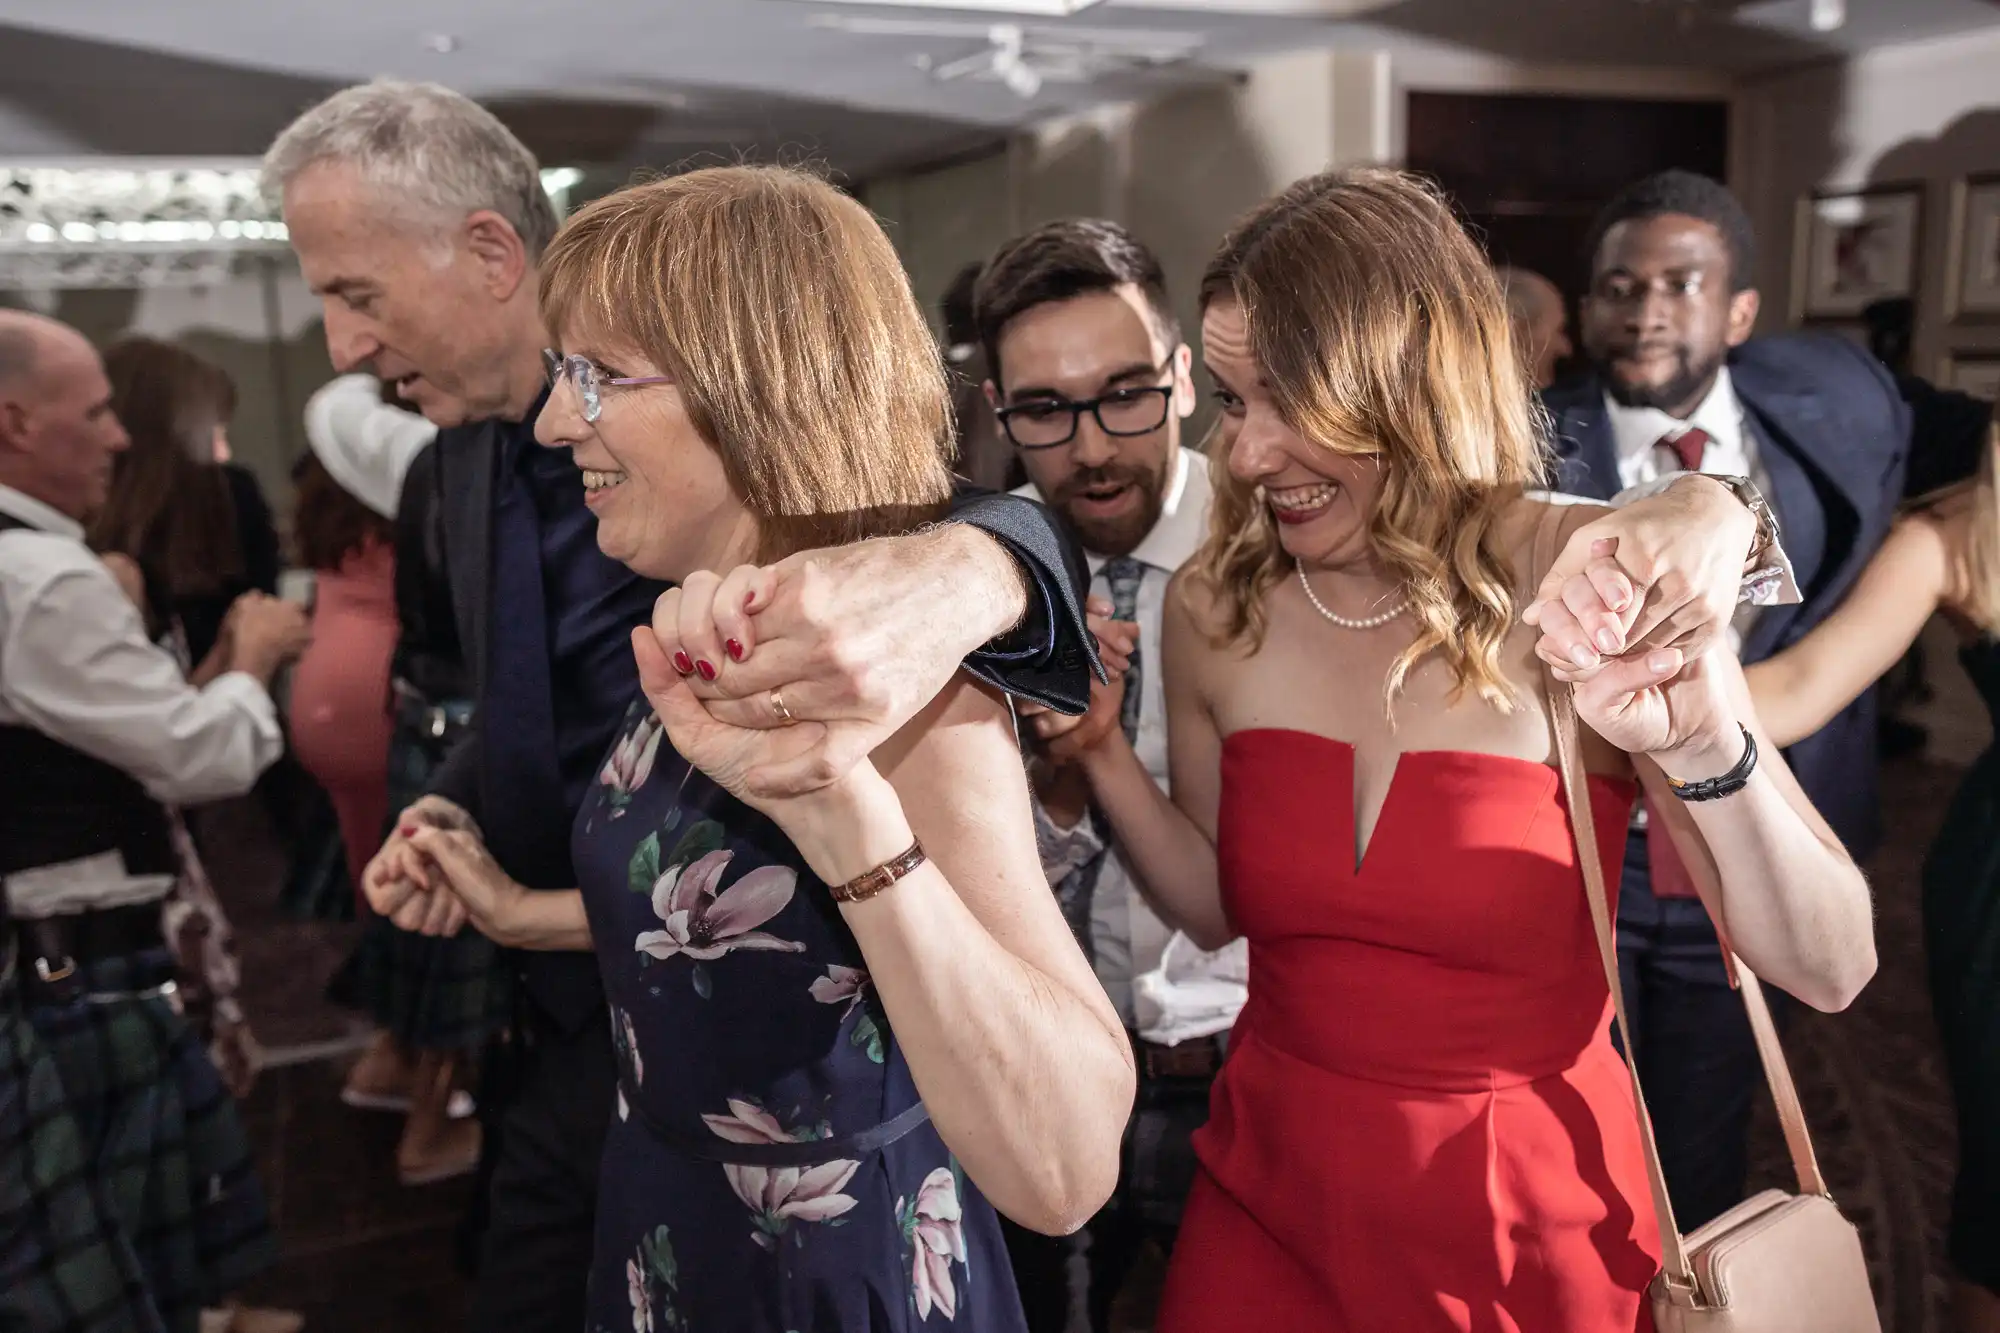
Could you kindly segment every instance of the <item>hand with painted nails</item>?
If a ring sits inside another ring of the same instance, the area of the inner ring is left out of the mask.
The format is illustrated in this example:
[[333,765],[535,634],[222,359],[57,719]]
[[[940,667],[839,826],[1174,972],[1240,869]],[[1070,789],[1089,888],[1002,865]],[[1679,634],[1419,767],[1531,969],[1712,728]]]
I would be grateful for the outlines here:
[[646,688],[664,722],[663,698],[682,685],[712,720],[734,729],[783,731],[783,739],[744,752],[743,797],[795,795],[828,785],[848,772],[940,694],[967,656],[1010,627],[1025,599],[1019,568],[999,543],[975,529],[951,523],[919,534],[800,553],[768,566],[742,566],[723,576],[698,571],[658,598],[651,625],[634,633]]
[[432,865],[412,844],[412,836],[421,828],[460,830],[479,837],[477,826],[465,810],[443,797],[426,795],[405,809],[397,818],[396,827],[363,871],[361,888],[372,909],[404,930],[431,935],[455,935],[465,922],[465,915],[449,893],[438,892]]
[[1602,515],[1574,532],[1521,616],[1524,622],[1543,631],[1537,651],[1550,666],[1585,671],[1637,647],[1672,647],[1694,657],[1722,638],[1737,606],[1744,573],[1758,538],[1757,519],[1729,488],[1709,478],[1693,474],[1653,495]]

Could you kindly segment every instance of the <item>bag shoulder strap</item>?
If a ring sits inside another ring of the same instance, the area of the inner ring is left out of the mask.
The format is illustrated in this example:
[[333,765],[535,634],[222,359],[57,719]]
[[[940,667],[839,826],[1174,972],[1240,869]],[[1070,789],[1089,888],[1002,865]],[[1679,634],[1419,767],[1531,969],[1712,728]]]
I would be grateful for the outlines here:
[[[1631,1080],[1639,1131],[1661,1235],[1663,1268],[1671,1282],[1688,1287],[1693,1282],[1683,1238],[1676,1222],[1638,1072],[1617,960],[1614,928],[1582,751],[1572,691],[1565,683],[1547,677],[1546,692],[1558,766],[1570,816],[1581,874]],[[1825,1196],[1828,1192],[1814,1153],[1797,1092],[1757,979],[1747,966],[1729,954],[1792,1158],[1800,1192]],[[1537,586],[1554,561],[1561,525],[1562,507],[1549,505],[1537,530],[1532,560],[1534,575],[1529,587]]]

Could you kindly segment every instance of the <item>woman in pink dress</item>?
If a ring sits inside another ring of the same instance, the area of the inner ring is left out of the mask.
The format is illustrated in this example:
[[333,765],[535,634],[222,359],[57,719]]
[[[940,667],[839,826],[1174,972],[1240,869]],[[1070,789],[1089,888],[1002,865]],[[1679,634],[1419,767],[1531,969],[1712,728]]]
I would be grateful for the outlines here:
[[388,812],[387,769],[391,725],[389,672],[399,629],[394,600],[393,534],[389,524],[339,487],[315,457],[309,456],[302,468],[294,517],[294,543],[297,562],[315,573],[312,645],[297,663],[291,683],[288,717],[294,754],[327,792],[338,820],[351,882],[358,885],[363,868],[378,847]]

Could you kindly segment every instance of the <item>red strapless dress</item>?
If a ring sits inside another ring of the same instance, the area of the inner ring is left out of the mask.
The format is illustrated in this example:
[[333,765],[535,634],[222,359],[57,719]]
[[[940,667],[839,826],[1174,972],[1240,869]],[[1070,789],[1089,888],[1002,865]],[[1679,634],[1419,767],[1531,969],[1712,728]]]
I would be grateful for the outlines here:
[[[1233,733],[1224,745],[1218,855],[1227,912],[1251,944],[1249,996],[1196,1147],[1203,1167],[1188,1203],[1161,1304],[1160,1333],[1368,1330],[1605,1333],[1651,1328],[1643,1291],[1657,1270],[1658,1241],[1626,1073],[1609,1039],[1609,1002],[1558,774],[1545,765],[1462,751],[1404,753],[1361,866],[1355,868],[1352,748],[1297,730]],[[1626,781],[1590,780],[1606,875],[1615,884],[1634,790]]]

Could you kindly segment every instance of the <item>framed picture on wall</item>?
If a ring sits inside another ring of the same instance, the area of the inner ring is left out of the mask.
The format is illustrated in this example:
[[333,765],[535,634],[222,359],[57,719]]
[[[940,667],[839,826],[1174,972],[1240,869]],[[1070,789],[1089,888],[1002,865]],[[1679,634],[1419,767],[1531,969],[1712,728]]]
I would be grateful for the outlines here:
[[1950,226],[1950,246],[1945,298],[1947,318],[1960,321],[2000,320],[2000,172],[1967,175],[1953,184]]
[[1915,296],[1922,225],[1923,188],[1919,183],[1819,192],[1800,201],[1798,208],[1793,287],[1793,317],[1806,320],[1855,319],[1873,302]]
[[1942,387],[1950,388],[1990,402],[2000,401],[2000,349],[1989,352],[1949,352],[1943,359],[1939,382]]

